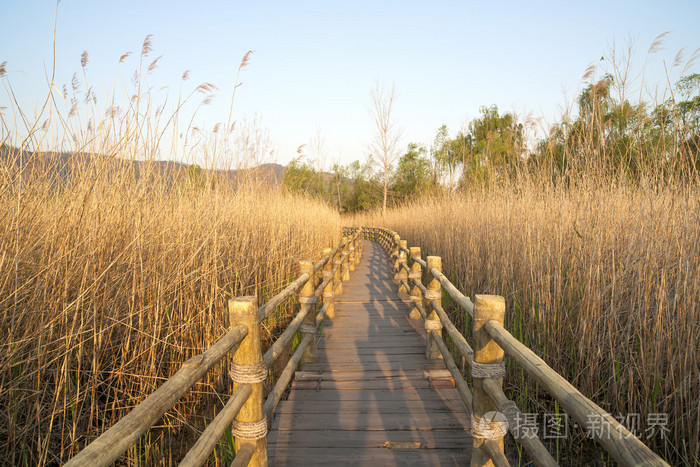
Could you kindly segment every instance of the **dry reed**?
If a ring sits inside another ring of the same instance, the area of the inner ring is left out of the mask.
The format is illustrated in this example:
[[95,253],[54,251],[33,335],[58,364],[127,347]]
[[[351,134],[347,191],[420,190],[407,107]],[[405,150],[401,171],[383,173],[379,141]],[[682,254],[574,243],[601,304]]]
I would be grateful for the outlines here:
[[[47,99],[50,104],[36,116],[26,116],[15,103],[0,124],[0,330],[3,336],[0,363],[0,464],[37,465],[62,463],[115,422],[177,370],[182,362],[206,349],[227,331],[226,299],[231,296],[257,294],[263,303],[296,276],[298,259],[319,259],[322,247],[330,245],[340,226],[339,215],[322,203],[286,194],[255,177],[234,183],[216,167],[224,165],[233,145],[231,131],[214,139],[193,133],[194,115],[182,115],[187,102],[201,95],[208,100],[215,87],[207,82],[178,97],[171,115],[165,112],[146,82],[148,73],[158,64],[155,58],[144,73],[136,72],[134,94],[127,92],[121,106],[113,96],[101,111],[88,85],[89,73],[84,72],[84,84],[74,80],[69,112],[57,106],[61,99]],[[194,428],[191,416],[226,398],[226,364],[221,363],[161,420],[160,429],[152,430],[121,460],[128,463],[176,463],[181,443],[186,444]],[[208,162],[204,168],[159,162],[157,158],[182,157],[183,152],[189,158]],[[269,338],[277,326],[275,319],[264,324],[263,335]],[[182,130],[191,137],[190,146],[178,147]],[[140,59],[153,49],[150,35],[144,42]],[[282,321],[292,310],[289,303],[280,312]],[[168,133],[173,133],[170,153],[165,147]],[[83,69],[90,66],[87,53],[82,56]]]
[[[613,414],[640,414],[639,432],[644,442],[673,462],[697,463],[700,434],[700,323],[700,197],[696,186],[658,191],[640,188],[583,186],[567,189],[522,182],[513,187],[471,192],[457,197],[424,199],[390,211],[383,221],[379,214],[355,219],[359,224],[382,225],[395,230],[413,246],[421,246],[425,255],[442,255],[443,272],[468,295],[479,293],[501,294],[507,298],[507,328],[577,387]],[[534,384],[511,364],[509,381],[514,397],[532,411],[555,409]],[[647,417],[655,413],[668,415],[668,433],[647,436]],[[464,324],[463,313],[454,318]]]

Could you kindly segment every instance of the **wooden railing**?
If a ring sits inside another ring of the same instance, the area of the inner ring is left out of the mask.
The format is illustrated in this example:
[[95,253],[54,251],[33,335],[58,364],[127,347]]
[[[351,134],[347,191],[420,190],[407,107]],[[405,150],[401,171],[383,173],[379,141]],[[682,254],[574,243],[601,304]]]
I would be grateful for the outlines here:
[[[507,398],[502,389],[502,383],[505,372],[504,354],[508,355],[544,388],[579,425],[588,427],[592,420],[598,427],[590,433],[620,466],[667,466],[664,461],[607,412],[586,397],[504,328],[505,302],[503,296],[475,295],[474,302],[461,293],[442,273],[440,256],[428,256],[424,261],[419,247],[408,247],[396,232],[387,229],[362,227],[362,229],[349,229],[348,233],[364,232],[364,237],[382,245],[393,261],[394,279],[401,293],[409,294],[412,307],[410,318],[423,318],[428,336],[426,354],[428,358],[443,358],[463,401],[472,414],[473,452],[471,466],[495,465],[500,466],[509,465],[504,453],[503,440],[506,430],[525,448],[536,465],[553,466],[558,464],[535,434],[524,425],[525,418],[515,403]],[[442,306],[443,290],[473,319],[473,349],[447,315]],[[470,390],[443,339],[442,332],[447,332],[457,351],[469,363],[473,390]],[[423,277],[428,283],[424,286]]]
[[[342,282],[347,280],[362,256],[362,229],[353,229],[352,233],[342,239],[334,249],[326,248],[320,261],[300,261],[300,276],[266,303],[259,307],[255,296],[235,298],[229,301],[230,330],[205,352],[187,360],[177,372],[117,423],[87,446],[68,462],[66,466],[109,466],[124,453],[188,391],[214,365],[232,353],[231,376],[234,382],[234,392],[222,410],[218,413],[180,463],[181,467],[201,465],[207,460],[228,427],[232,426],[236,455],[232,466],[267,466],[266,438],[268,423],[298,364],[316,360],[316,332],[325,317],[334,317],[334,296],[342,293]],[[282,333],[263,355],[260,335],[260,323],[297,292],[300,310]],[[263,385],[273,364],[289,345],[299,329],[303,337],[267,396],[263,397]]]

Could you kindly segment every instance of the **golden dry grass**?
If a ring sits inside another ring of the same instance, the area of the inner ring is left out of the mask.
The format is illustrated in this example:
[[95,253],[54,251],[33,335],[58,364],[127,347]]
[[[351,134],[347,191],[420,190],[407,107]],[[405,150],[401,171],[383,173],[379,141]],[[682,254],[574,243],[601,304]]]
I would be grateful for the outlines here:
[[[422,246],[424,255],[441,255],[443,267],[451,281],[471,297],[476,293],[496,293],[507,298],[507,328],[590,398],[614,414],[641,414],[641,432],[647,429],[648,414],[668,414],[667,437],[641,435],[645,442],[671,461],[698,462],[700,431],[700,197],[696,187],[655,191],[651,189],[595,186],[560,189],[522,182],[515,187],[476,191],[460,196],[419,200],[389,212],[384,220],[380,215],[359,217],[357,224],[382,225],[398,232],[412,246]],[[536,386],[511,364],[508,384],[524,409],[535,411],[554,410]],[[464,315],[454,317],[461,325]]]
[[[209,347],[228,330],[226,301],[231,296],[257,294],[263,303],[297,275],[299,259],[317,259],[340,233],[340,216],[321,202],[287,194],[252,175],[234,184],[214,168],[252,166],[264,155],[253,154],[255,161],[236,159],[233,121],[217,134],[195,127],[196,110],[210,100],[216,87],[206,82],[186,92],[187,71],[175,100],[155,94],[146,80],[159,59],[144,62],[151,50],[150,35],[144,42],[132,90],[112,91],[107,103],[100,104],[83,72],[83,84],[75,74],[71,88],[60,93],[51,82],[50,94],[35,115],[26,115],[16,102],[0,115],[0,328],[0,464],[35,465],[63,463],[132,408],[178,369],[181,363]],[[161,427],[147,433],[122,461],[158,464],[175,462],[198,427],[192,417],[227,399],[227,362],[220,364],[162,419]],[[269,340],[293,310],[288,303],[263,324],[263,336]],[[157,159],[197,161],[205,167],[166,166]],[[203,99],[191,112],[183,110],[197,98]],[[240,65],[245,68],[251,53],[247,53]],[[89,57],[83,53],[81,63],[84,69]],[[68,99],[66,110],[61,107],[62,97]],[[172,100],[170,114],[164,108]]]
[[[123,181],[118,185],[91,177],[92,165],[61,190],[49,189],[46,177],[28,180],[21,198],[7,186],[0,198],[0,216],[5,219],[0,228],[0,326],[4,336],[0,358],[1,377],[0,390],[0,436],[4,458],[13,463],[51,463],[64,461],[152,391],[192,355],[200,353],[223,335],[228,325],[225,303],[229,296],[254,294],[269,298],[295,276],[299,258],[317,258],[322,247],[330,244],[339,227],[339,217],[325,206],[258,187],[234,191],[223,189],[167,189],[153,176]],[[188,396],[164,420],[177,429],[203,401],[201,392],[214,393],[212,385],[226,370],[222,363],[196,389],[200,396]]]

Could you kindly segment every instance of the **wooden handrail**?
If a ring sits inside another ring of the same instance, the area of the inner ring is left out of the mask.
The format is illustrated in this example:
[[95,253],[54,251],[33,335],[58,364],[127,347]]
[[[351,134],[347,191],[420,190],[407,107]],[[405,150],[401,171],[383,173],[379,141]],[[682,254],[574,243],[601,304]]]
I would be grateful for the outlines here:
[[[313,317],[313,323],[318,324],[323,320],[325,315],[332,316],[333,293],[342,293],[342,280],[347,280],[350,267],[349,258],[352,253],[353,266],[359,261],[362,250],[361,240],[365,234],[361,228],[357,228],[333,249],[325,249],[323,257],[315,263],[311,263],[297,278],[264,304],[249,313],[251,306],[257,306],[255,296],[232,300],[237,302],[243,300],[236,309],[245,310],[245,323],[234,323],[234,316],[244,311],[234,311],[233,305],[229,302],[233,328],[203,353],[187,360],[179,370],[119,421],[67,462],[67,466],[97,466],[110,465],[130,447],[212,367],[238,346],[243,355],[234,354],[234,358],[247,365],[258,358],[269,367],[285,346],[289,343],[314,304],[305,304],[280,337],[262,357],[260,350],[259,330],[250,328],[271,315],[277,307],[304,287],[311,287],[313,298],[323,296],[324,303],[318,316]],[[234,382],[234,393],[225,406],[217,415],[182,461],[181,466],[200,465],[206,460],[233,419],[242,416],[246,420],[265,414],[271,416],[302,355],[315,340],[313,334],[307,334],[288,363],[280,379],[263,406],[261,398],[262,387],[260,383],[251,384]],[[237,453],[232,465],[248,465],[252,458],[254,465],[267,465],[264,440],[236,442]],[[316,273],[324,268],[324,279],[314,290]],[[254,340],[242,345],[252,331]],[[252,322],[248,322],[250,313],[254,316]]]
[[311,342],[313,338],[311,335],[306,335],[302,340],[280,375],[275,385],[268,395],[264,407],[264,411],[268,419],[271,420],[274,412],[294,373],[306,349]]
[[287,286],[279,293],[271,298],[267,303],[259,307],[258,312],[258,317],[260,321],[262,321],[273,313],[275,309],[295,293],[307,282],[311,275],[303,273],[295,280]]
[[197,467],[203,464],[210,455],[227,429],[238,414],[243,405],[252,393],[252,388],[250,384],[241,384],[221,411],[216,416],[212,422],[208,425],[193,447],[188,451],[186,455],[180,463],[178,467]]
[[[597,432],[593,436],[609,454],[621,465],[667,466],[668,464],[605,411],[583,395],[564,378],[553,370],[531,350],[517,340],[498,321],[488,320],[481,326],[488,336],[544,387],[579,424],[586,426],[590,416],[600,417],[601,422],[609,426],[610,437]],[[439,299],[426,300],[429,308],[424,311],[417,294],[425,295],[428,290],[436,290],[435,285],[427,288],[417,277],[399,277],[399,272],[411,274],[414,269],[400,261],[400,255],[407,254],[414,265],[419,265],[451,296],[453,300],[474,319],[475,313],[475,304],[447,279],[440,269],[421,259],[419,251],[414,252],[404,244],[397,233],[385,228],[364,228],[364,232],[372,232],[371,240],[377,242],[385,249],[393,264],[395,281],[402,289],[407,287],[406,282],[414,284],[414,288],[411,293],[413,306],[410,318],[416,318],[419,314],[424,320],[428,312],[435,313],[457,349],[471,366],[474,362],[475,353],[462,334],[453,324],[442,307]],[[438,330],[428,330],[428,346],[433,341],[454,378],[458,390],[464,402],[470,407],[475,402],[466,402],[472,395],[466,396],[461,384],[464,380],[442,339]],[[549,466],[557,465],[538,437],[515,437],[526,449],[537,465]],[[497,407],[512,402],[507,399],[496,379],[480,379],[480,386]],[[506,459],[496,441],[482,442],[479,449],[498,466]]]
[[465,380],[457,367],[453,357],[440,335],[436,331],[432,330],[429,332],[436,343],[443,357],[444,362],[447,368],[450,372],[455,382],[455,385],[466,407],[472,407],[473,396]]
[[[519,427],[510,425],[509,430],[514,439],[524,446],[535,464],[540,467],[556,467],[558,464],[537,436],[532,436],[519,430]],[[500,386],[492,380],[485,380],[484,385],[487,393],[496,405],[501,407],[510,402]],[[520,420],[525,420],[522,414],[516,405],[517,413],[516,419]]]
[[310,310],[312,305],[307,303],[303,305],[295,317],[289,324],[287,328],[280,336],[270,347],[262,357],[269,369],[272,364],[282,353],[294,336]]
[[433,268],[429,270],[430,274],[438,280],[454,301],[455,300],[473,319],[474,315],[474,303],[467,297],[462,294],[446,277],[442,272]]
[[601,436],[594,430],[595,439],[606,449],[620,465],[628,466],[664,466],[669,465],[624,427],[607,412],[586,397],[565,379],[548,366],[541,358],[514,337],[501,325],[494,321],[488,321],[484,326],[486,330],[492,337],[505,351],[511,357],[546,389],[578,423],[585,427],[589,420],[589,416],[598,417],[602,423],[608,424],[609,428],[606,433],[610,436]]
[[185,362],[179,370],[156,390],[114,425],[82,450],[74,457],[66,463],[66,466],[105,466],[110,465],[141,437],[140,436],[147,430],[189,390],[205,373],[225,356],[248,335],[249,330],[245,325],[239,324],[226,334],[210,348],[202,354],[191,358]]

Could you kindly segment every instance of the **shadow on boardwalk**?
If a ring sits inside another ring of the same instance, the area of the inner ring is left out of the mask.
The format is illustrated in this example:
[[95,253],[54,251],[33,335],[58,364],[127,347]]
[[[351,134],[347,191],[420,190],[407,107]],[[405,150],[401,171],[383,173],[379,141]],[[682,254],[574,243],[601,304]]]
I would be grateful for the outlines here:
[[306,364],[298,373],[288,400],[279,403],[268,439],[269,465],[346,465],[362,463],[374,465],[465,465],[470,458],[469,415],[450,380],[431,378],[446,373],[442,360],[426,360],[425,355],[425,333],[417,330],[423,323],[408,321],[409,306],[400,300],[391,277],[391,267],[386,254],[377,243],[365,241],[362,261],[345,284],[343,295],[336,297],[334,320],[326,319],[318,349],[319,362]]

